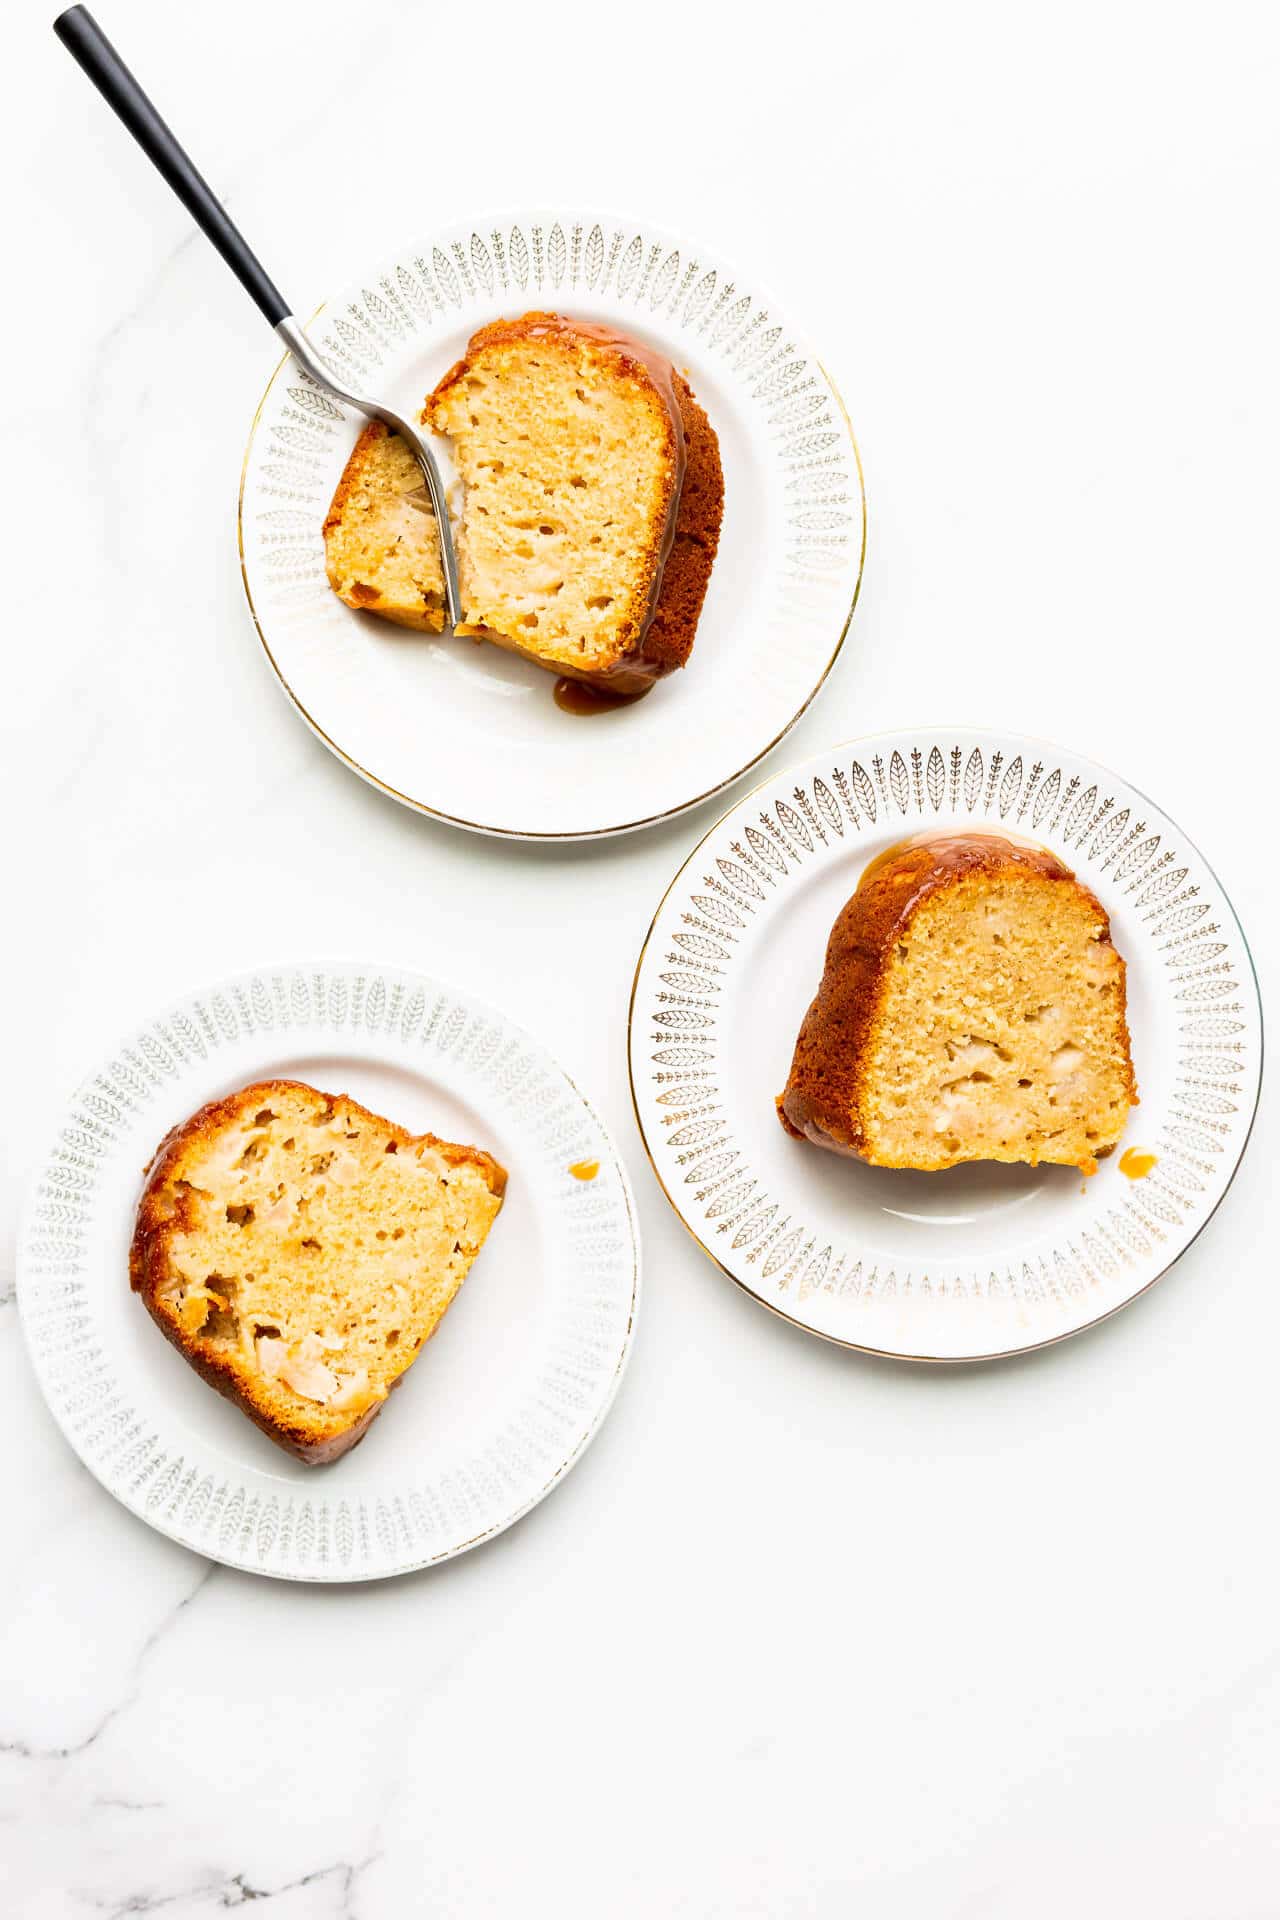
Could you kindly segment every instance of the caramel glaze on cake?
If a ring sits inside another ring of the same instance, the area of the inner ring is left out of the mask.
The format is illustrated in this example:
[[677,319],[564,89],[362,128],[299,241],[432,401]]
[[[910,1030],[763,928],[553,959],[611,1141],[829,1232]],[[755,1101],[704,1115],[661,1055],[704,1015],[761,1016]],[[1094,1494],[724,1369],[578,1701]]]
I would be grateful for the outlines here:
[[1053,853],[994,835],[919,836],[874,860],[833,926],[820,988],[802,1023],[778,1116],[789,1134],[878,1165],[936,1170],[974,1159],[1067,1163],[1088,1170],[1117,1143],[1137,1094],[1125,1012],[1125,971],[1101,904]]
[[718,439],[684,377],[673,375],[673,387],[683,426],[685,457],[683,479],[671,537],[649,620],[639,648],[639,661],[650,670],[650,681],[687,664],[718,547],[724,504],[724,486]]

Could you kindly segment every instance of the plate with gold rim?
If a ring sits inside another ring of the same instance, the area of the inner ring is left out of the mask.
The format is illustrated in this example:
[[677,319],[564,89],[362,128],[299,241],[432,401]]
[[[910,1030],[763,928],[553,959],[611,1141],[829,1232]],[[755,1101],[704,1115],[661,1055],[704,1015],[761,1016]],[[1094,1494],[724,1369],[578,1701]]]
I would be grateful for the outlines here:
[[[34,1182],[18,1250],[18,1298],[29,1352],[46,1401],[69,1442],[105,1488],[153,1528],[216,1561],[273,1577],[317,1582],[377,1579],[438,1563],[495,1536],[538,1504],[579,1460],[609,1410],[630,1350],[639,1290],[639,1245],[627,1173],[594,1110],[546,1050],[494,1008],[412,970],[373,963],[319,961],[242,972],[184,997],[138,1028],[91,1073],[68,1103]],[[508,1170],[505,1204],[449,1312],[361,1442],[331,1465],[307,1466],[287,1455],[203,1381],[164,1338],[130,1288],[128,1258],[143,1169],[165,1134],[205,1104],[257,1080],[287,1078],[351,1097],[407,1127],[485,1146]]]
[[[951,1361],[997,1357],[1041,1346],[1093,1324],[1132,1300],[1169,1269],[1208,1223],[1230,1184],[1247,1142],[1261,1084],[1262,1022],[1256,978],[1241,926],[1211,867],[1179,827],[1121,778],[1075,754],[1020,735],[959,728],[885,734],[824,751],[772,778],[734,805],[688,857],[659,906],[637,964],[630,1011],[629,1058],[634,1108],[652,1167],[678,1217],[715,1264],[768,1308],[832,1342],[899,1357]],[[801,1020],[817,988],[831,925],[870,862],[907,837],[979,832],[1035,842],[1053,851],[1100,899],[1128,973],[1128,1015],[1141,1104],[1131,1112],[1122,1145],[1087,1179],[1071,1167],[971,1163],[932,1173],[875,1168],[787,1136],[775,1114]]]
[[625,832],[678,814],[741,777],[787,732],[822,684],[845,640],[860,581],[867,520],[858,452],[842,401],[802,332],[756,280],[690,240],[643,223],[568,208],[486,217],[424,238],[358,277],[314,314],[307,331],[338,374],[411,417],[481,324],[540,308],[613,324],[656,349],[685,373],[719,438],[726,488],[721,541],[690,662],[633,705],[582,717],[554,704],[552,676],[520,656],[472,641],[411,632],[343,605],[327,586],[322,522],[360,425],[285,360],[275,372],[253,421],[240,484],[239,533],[244,585],[257,631],[282,689],[318,737],[356,774],[416,810],[480,832],[523,839],[581,839]]

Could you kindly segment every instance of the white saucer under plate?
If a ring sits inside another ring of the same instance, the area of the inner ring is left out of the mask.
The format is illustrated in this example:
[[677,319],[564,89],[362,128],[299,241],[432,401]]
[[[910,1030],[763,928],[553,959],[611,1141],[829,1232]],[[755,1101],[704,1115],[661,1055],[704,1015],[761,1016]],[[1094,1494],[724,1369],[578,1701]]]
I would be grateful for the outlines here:
[[[720,1268],[777,1314],[837,1343],[901,1357],[953,1361],[994,1357],[1049,1343],[1113,1313],[1164,1274],[1202,1230],[1226,1192],[1247,1142],[1261,1081],[1262,1027],[1257,985],[1244,936],[1216,877],[1186,835],[1142,795],[1099,766],[1035,739],[956,728],[888,734],[829,749],[767,781],[735,806],[694,850],[661,903],[639,960],[631,1008],[630,1063],[635,1109],[652,1165],[677,1215]],[[874,1169],[786,1137],[775,1115],[800,1021],[817,988],[830,926],[871,858],[908,835],[980,829],[1035,840],[1057,851],[1103,902],[1128,969],[1129,1014],[1141,1099],[1123,1141],[1159,1156],[1147,1178],[1130,1180],[1112,1155],[1087,1182],[1074,1169],[971,1165],[933,1174]]]
[[[30,1352],[45,1397],[72,1446],[109,1492],[158,1530],[208,1557],[258,1573],[309,1581],[367,1580],[425,1567],[491,1538],[540,1502],[581,1455],[609,1408],[627,1357],[638,1297],[639,1253],[632,1199],[623,1165],[593,1109],[544,1049],[493,1009],[417,973],[374,964],[320,963],[258,969],[193,994],[138,1031],[93,1074],[70,1102],[31,1198],[19,1253],[19,1301]],[[162,1336],[129,1288],[127,1260],[142,1169],[165,1132],[213,1097],[268,1076],[294,1077],[353,1097],[407,1126],[490,1148],[510,1172],[505,1206],[447,1318],[364,1440],[333,1466],[311,1469],[291,1459],[205,1384]],[[569,1166],[596,1161],[596,1178],[575,1178]]]
[[321,522],[360,427],[286,360],[274,375],[254,422],[240,486],[240,541],[246,594],[265,649],[283,688],[326,746],[370,783],[420,811],[478,831],[521,838],[577,839],[618,833],[678,814],[746,772],[787,732],[822,683],[841,647],[856,599],[865,542],[865,506],[857,448],[840,398],[800,331],[755,281],[688,240],[638,223],[565,208],[496,217],[437,234],[365,274],[317,312],[307,331],[342,378],[415,418],[424,397],[484,322],[538,308],[612,321],[659,349],[687,374],[719,437],[725,476],[725,514],[720,548],[690,664],[633,706],[581,718],[554,705],[550,674],[495,647],[412,633],[343,606],[326,585]]

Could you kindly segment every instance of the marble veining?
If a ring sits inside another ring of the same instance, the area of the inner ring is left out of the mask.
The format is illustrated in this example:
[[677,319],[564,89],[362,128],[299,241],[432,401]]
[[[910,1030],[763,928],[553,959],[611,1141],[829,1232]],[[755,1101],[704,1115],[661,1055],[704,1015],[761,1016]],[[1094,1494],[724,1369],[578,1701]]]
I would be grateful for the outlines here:
[[188,1593],[171,1609],[148,1635],[136,1658],[127,1693],[103,1712],[87,1734],[72,1743],[48,1746],[40,1746],[28,1740],[0,1738],[0,1753],[13,1755],[24,1760],[66,1761],[83,1753],[95,1744],[112,1724],[136,1703],[142,1690],[144,1673],[149,1657],[220,1569],[209,1563],[198,1575]]

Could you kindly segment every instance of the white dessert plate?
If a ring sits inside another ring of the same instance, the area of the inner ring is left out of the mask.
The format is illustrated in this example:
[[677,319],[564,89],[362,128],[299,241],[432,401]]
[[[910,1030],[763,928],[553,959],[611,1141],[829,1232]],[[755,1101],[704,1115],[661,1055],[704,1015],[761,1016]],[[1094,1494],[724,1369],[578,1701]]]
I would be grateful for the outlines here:
[[[152,1526],[197,1552],[249,1571],[308,1581],[372,1580],[445,1560],[499,1533],[544,1498],[582,1454],[611,1404],[629,1349],[639,1287],[639,1253],[630,1188],[620,1160],[592,1108],[543,1048],[493,1009],[417,973],[371,964],[325,962],[247,972],[189,996],[137,1032],[89,1077],[69,1104],[32,1194],[19,1251],[19,1300],[29,1348],[44,1395],[69,1441],[106,1489]],[[290,1458],[196,1375],[130,1292],[127,1261],[143,1167],[166,1132],[211,1098],[274,1075],[349,1094],[403,1125],[490,1148],[510,1172],[505,1205],[448,1315],[363,1441],[333,1465],[309,1468]],[[569,1167],[594,1161],[595,1178],[576,1178]]]
[[[677,1215],[720,1268],[774,1312],[836,1343],[912,1359],[971,1360],[1025,1351],[1082,1329],[1126,1304],[1168,1270],[1208,1222],[1230,1183],[1249,1135],[1260,1083],[1262,1032],[1257,986],[1243,933],[1216,877],[1186,835],[1143,796],[1102,768],[1043,742],[982,730],[947,729],[880,735],[826,751],[768,781],[735,806],[693,851],[661,903],[639,960],[631,1002],[630,1063],[635,1110],[653,1167]],[[907,836],[977,829],[1037,841],[1056,852],[1101,899],[1128,970],[1129,1018],[1141,1098],[1122,1143],[1157,1155],[1145,1178],[1128,1179],[1115,1153],[1086,1181],[1075,1169],[972,1164],[936,1174],[875,1169],[787,1137],[775,1114],[801,1019],[818,986],[830,927],[871,859]]]
[[282,686],[315,733],[357,774],[416,810],[486,833],[532,839],[578,839],[619,833],[672,816],[737,779],[785,734],[819,688],[841,648],[858,590],[865,540],[865,507],[858,455],[845,410],[824,370],[787,315],[757,285],[698,244],[645,225],[567,209],[499,216],[435,235],[366,273],[320,309],[307,330],[339,375],[411,417],[480,324],[540,308],[614,323],[657,348],[687,374],[719,437],[726,486],[722,538],[691,661],[635,705],[582,717],[557,708],[551,674],[496,647],[409,632],[338,602],[326,583],[321,523],[360,427],[286,360],[276,372],[255,418],[243,468],[239,526],[244,584],[261,639]]

